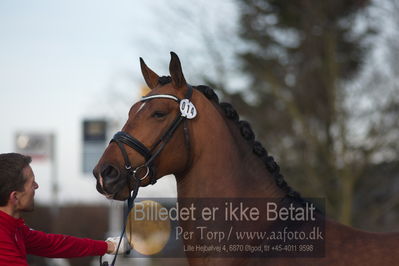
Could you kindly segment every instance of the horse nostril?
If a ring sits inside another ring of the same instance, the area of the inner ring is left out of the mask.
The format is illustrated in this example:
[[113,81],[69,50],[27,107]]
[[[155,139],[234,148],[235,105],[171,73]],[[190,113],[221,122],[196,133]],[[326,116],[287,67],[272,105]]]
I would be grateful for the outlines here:
[[115,179],[119,177],[119,170],[111,165],[105,165],[102,170],[101,173],[101,175],[105,180],[106,178],[111,179]]

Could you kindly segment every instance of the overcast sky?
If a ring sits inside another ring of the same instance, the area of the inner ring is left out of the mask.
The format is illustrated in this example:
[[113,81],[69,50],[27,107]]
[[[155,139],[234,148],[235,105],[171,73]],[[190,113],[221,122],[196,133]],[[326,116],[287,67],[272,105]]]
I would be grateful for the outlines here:
[[[160,12],[172,9],[164,6],[165,1],[136,1],[126,0],[110,1],[88,0],[84,1],[76,0],[61,1],[45,0],[30,1],[26,0],[1,0],[0,5],[0,147],[1,153],[14,151],[14,134],[19,131],[51,133],[56,134],[56,143],[61,202],[107,202],[95,189],[95,180],[90,175],[86,176],[81,173],[81,122],[83,118],[116,117],[109,113],[115,111],[109,104],[111,96],[118,95],[112,93],[125,80],[131,87],[131,98],[125,99],[128,104],[134,103],[139,95],[139,88],[142,84],[138,58],[143,56],[148,65],[166,75],[167,67],[162,62],[168,62],[170,49],[179,53],[183,46],[173,35],[170,41],[158,40],[160,29],[169,22],[160,21]],[[36,195],[39,202],[50,203],[50,163],[34,161],[32,165],[40,187]],[[144,189],[144,195],[153,196],[161,196],[174,195],[176,189],[172,178],[162,181],[152,188],[148,187]],[[123,106],[123,113],[116,107],[119,117],[126,117],[128,109]],[[190,36],[184,37],[177,35],[182,41],[189,40]]]

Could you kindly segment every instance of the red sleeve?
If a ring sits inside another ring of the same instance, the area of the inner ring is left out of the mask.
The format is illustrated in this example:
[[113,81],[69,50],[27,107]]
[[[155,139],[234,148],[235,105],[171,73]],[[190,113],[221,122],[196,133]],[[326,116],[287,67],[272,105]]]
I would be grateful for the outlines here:
[[26,251],[29,254],[40,256],[56,258],[67,258],[87,256],[93,256],[104,255],[107,250],[107,244],[105,241],[101,241],[84,238],[79,238],[65,235],[55,234],[47,234],[40,231],[36,231],[25,226],[23,230],[25,239]]

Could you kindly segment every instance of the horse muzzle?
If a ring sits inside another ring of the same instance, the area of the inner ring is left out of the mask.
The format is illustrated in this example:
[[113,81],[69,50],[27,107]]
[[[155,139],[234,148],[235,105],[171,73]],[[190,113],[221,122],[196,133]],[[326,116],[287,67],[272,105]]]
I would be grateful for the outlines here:
[[105,164],[100,167],[101,168],[97,167],[93,170],[93,174],[97,180],[97,184],[96,187],[97,191],[105,196],[110,199],[121,200],[126,200],[129,196],[129,190],[130,184],[127,184],[127,179],[124,175],[118,168],[114,166],[109,164]]

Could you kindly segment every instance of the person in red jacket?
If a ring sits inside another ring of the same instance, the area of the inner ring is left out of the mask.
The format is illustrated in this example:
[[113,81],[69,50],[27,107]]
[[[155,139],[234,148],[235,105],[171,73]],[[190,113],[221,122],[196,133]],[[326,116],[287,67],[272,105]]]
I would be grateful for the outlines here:
[[[106,253],[113,254],[115,251],[118,239],[113,238],[109,241],[102,241],[57,234],[49,234],[29,228],[21,217],[22,212],[29,212],[34,210],[34,202],[35,190],[39,187],[37,183],[33,172],[30,166],[31,158],[17,153],[10,153],[6,154],[0,154],[0,266],[5,266],[28,265],[26,255],[29,254],[53,258],[66,258],[103,255]],[[126,245],[121,252],[126,251]]]

